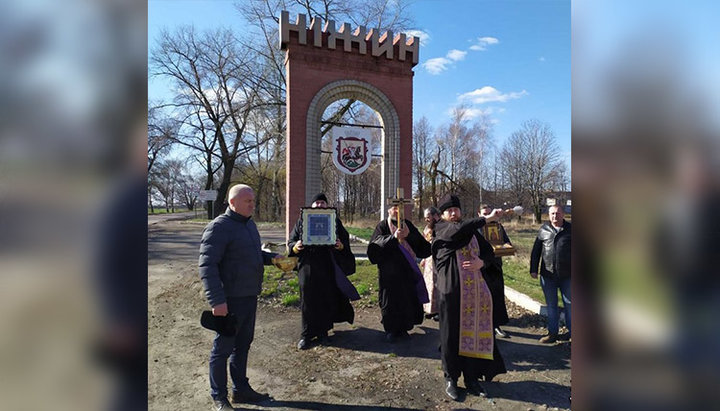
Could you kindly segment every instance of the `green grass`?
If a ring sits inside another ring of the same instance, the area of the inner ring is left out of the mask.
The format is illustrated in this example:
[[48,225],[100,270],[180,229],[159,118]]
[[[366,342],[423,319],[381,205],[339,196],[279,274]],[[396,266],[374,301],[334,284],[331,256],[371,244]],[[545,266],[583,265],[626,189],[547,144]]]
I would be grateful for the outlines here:
[[[300,298],[298,279],[296,272],[286,273],[282,272],[274,266],[265,266],[263,286],[261,293],[261,298],[270,301],[278,302],[286,306],[297,306]],[[372,306],[376,304],[378,300],[377,293],[378,286],[377,273],[377,267],[367,261],[358,260],[356,266],[356,273],[348,277],[348,278],[355,286],[361,296],[361,300],[354,302],[353,305],[366,306]]]
[[609,295],[629,301],[648,310],[667,318],[672,315],[672,307],[670,303],[670,291],[664,281],[658,281],[657,275],[653,271],[651,258],[639,246],[638,249],[606,249],[598,261],[599,267],[597,271],[604,274],[599,279],[597,286],[601,295],[605,296]]
[[505,285],[513,289],[529,296],[539,302],[544,303],[545,299],[540,284],[539,278],[533,279],[529,274],[529,269],[528,265],[523,263],[516,257],[503,257],[503,269]]
[[374,231],[374,228],[362,227],[346,227],[346,228],[348,232],[349,233],[358,237],[366,240],[370,240]]
[[296,294],[289,294],[291,295],[286,295],[282,300],[282,304],[285,306],[295,306],[299,305],[300,301],[300,296]]
[[[534,279],[530,276],[530,254],[540,225],[532,226],[526,224],[520,225],[511,223],[509,224],[503,224],[512,243],[517,250],[516,255],[509,257],[503,257],[503,269],[505,285],[517,291],[527,295],[542,304],[546,301],[540,283],[539,277]],[[558,293],[559,306],[563,306],[562,299]]]
[[348,277],[348,278],[356,288],[361,296],[361,300],[357,302],[359,303],[370,306],[377,304],[378,300],[378,281],[377,266],[372,264],[367,260],[356,260],[356,273]]
[[360,284],[356,286],[356,288],[358,292],[362,297],[362,295],[366,295],[370,292],[370,288],[369,285],[365,284]]
[[292,296],[297,297],[299,302],[299,287],[296,273],[285,273],[273,266],[266,266],[265,268],[263,286],[261,292],[261,298],[270,299],[270,300],[277,299],[283,302],[290,301]]

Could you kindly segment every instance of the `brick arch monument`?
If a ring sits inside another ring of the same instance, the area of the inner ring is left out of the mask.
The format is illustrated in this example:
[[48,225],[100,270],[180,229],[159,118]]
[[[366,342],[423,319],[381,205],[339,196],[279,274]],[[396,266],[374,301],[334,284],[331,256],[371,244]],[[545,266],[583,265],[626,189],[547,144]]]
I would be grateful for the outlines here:
[[321,122],[324,111],[332,103],[341,99],[356,99],[366,104],[379,114],[383,127],[380,218],[384,217],[386,201],[398,186],[411,194],[412,174],[412,93],[413,67],[418,63],[419,39],[414,37],[407,41],[405,34],[394,35],[389,31],[380,36],[376,29],[367,30],[362,26],[352,32],[346,22],[336,31],[334,21],[328,21],[323,28],[321,19],[313,18],[309,29],[306,25],[306,15],[299,14],[295,23],[289,23],[289,13],[283,10],[280,21],[280,47],[285,50],[287,133],[286,168],[287,177],[286,194],[286,239],[300,213],[300,208],[308,205],[313,196],[321,190],[320,160],[321,148]]

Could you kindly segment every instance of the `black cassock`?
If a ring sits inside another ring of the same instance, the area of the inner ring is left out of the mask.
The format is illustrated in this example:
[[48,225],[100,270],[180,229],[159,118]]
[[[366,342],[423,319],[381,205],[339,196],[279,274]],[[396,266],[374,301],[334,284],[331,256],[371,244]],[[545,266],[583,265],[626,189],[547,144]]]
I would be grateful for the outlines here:
[[[469,244],[474,235],[477,239],[479,247],[479,258],[483,260],[485,265],[481,270],[484,280],[489,284],[488,279],[492,274],[487,273],[495,263],[492,246],[476,231],[485,224],[485,218],[478,218],[457,223],[441,221],[436,224],[435,228],[436,236],[432,244],[432,251],[433,259],[437,269],[437,285],[439,296],[441,357],[445,377],[457,380],[462,372],[465,379],[484,377],[484,381],[491,381],[495,375],[505,373],[506,368],[495,340],[492,360],[459,356],[460,305],[460,287],[459,272],[457,264],[456,251]],[[500,303],[496,301],[496,295],[491,292],[494,307]]]
[[[345,322],[352,324],[354,320],[354,311],[349,299],[339,288],[336,280],[335,263],[345,276],[355,273],[355,258],[350,248],[349,235],[340,220],[336,217],[336,236],[342,243],[344,247],[341,251],[336,250],[334,245],[310,246],[305,244],[303,250],[298,254],[294,253],[293,246],[302,239],[302,219],[298,220],[291,234],[288,244],[290,251],[290,255],[299,257],[298,266],[299,284],[301,297],[302,337],[308,340],[315,337],[324,336],[332,329],[334,323]],[[346,285],[352,286],[347,280]]]
[[[492,260],[492,264],[488,264],[485,269],[484,275],[489,289],[492,295],[493,303],[493,323],[494,327],[508,324],[509,318],[505,302],[504,281],[504,277],[502,265],[502,257],[496,257]],[[500,225],[500,229],[503,239],[503,243],[511,243],[502,225]],[[487,244],[490,248],[490,252],[494,255],[491,244]],[[482,230],[478,230],[478,234],[482,235]],[[482,249],[484,245],[480,245]]]
[[[410,263],[400,248],[400,244],[391,232],[387,219],[380,222],[376,227],[367,250],[368,257],[371,263],[378,265],[379,288],[379,303],[381,308],[382,320],[385,332],[397,334],[410,330],[417,324],[422,323],[424,316],[422,305],[418,297],[418,278]],[[406,239],[418,259],[430,256],[430,245],[410,221],[404,220],[410,232]],[[420,274],[421,287],[426,290],[425,285]]]

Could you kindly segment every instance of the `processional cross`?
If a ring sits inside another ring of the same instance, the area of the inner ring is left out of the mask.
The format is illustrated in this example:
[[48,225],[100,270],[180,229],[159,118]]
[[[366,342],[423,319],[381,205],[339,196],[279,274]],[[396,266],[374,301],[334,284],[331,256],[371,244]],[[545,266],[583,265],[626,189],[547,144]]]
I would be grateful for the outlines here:
[[392,206],[397,206],[398,210],[398,228],[402,230],[404,226],[404,204],[410,204],[412,200],[404,198],[404,192],[403,188],[398,187],[396,193],[396,197],[388,199],[388,203]]

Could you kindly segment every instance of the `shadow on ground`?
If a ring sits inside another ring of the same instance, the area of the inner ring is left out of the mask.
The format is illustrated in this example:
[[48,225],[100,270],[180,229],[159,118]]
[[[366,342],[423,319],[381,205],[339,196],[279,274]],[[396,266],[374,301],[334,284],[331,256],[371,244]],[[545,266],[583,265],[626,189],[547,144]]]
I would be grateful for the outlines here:
[[549,408],[570,408],[570,399],[571,391],[569,387],[556,383],[533,380],[528,381],[520,381],[502,382],[484,383],[484,386],[490,398],[501,398],[518,401],[539,404],[545,404]]
[[[351,411],[367,411],[400,410],[421,410],[418,408],[407,408],[403,407],[399,408],[395,407],[385,407],[358,405],[338,404],[326,403],[311,401],[279,401],[271,400],[260,404],[263,409],[274,408],[285,408],[305,410],[328,410]],[[235,410],[245,410],[251,408],[244,408],[236,407]]]
[[383,331],[363,327],[359,327],[351,330],[335,330],[332,338],[330,344],[335,347],[356,351],[360,351],[373,352],[383,354],[393,354],[399,357],[410,357],[434,359],[440,359],[440,354],[438,349],[439,343],[439,335],[438,330],[428,327],[421,326],[415,328],[409,337],[400,339],[393,343],[386,341],[386,335]]

